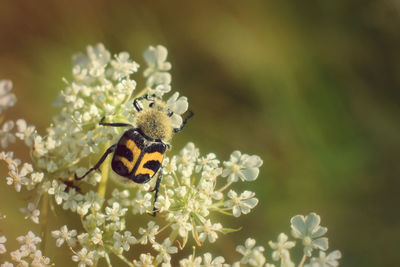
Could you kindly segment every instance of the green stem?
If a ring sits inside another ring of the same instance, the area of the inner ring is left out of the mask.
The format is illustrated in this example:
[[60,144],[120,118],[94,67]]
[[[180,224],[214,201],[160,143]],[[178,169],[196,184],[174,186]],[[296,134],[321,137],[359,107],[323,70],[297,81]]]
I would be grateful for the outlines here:
[[170,223],[169,223],[160,229],[157,233],[158,235],[160,233],[169,227],[172,223],[171,221]]
[[114,254],[118,257],[129,266],[132,267],[134,267],[133,263],[132,263],[121,254],[119,255]]
[[108,254],[106,252],[105,260],[106,258],[107,265],[108,267],[112,267],[112,265]]
[[149,87],[147,87],[143,89],[133,98],[137,98],[142,96],[145,95],[146,92],[148,91]]
[[305,256],[304,254],[303,257],[298,267],[303,267],[304,264],[307,258],[306,254]]
[[228,183],[224,186],[218,190],[218,192],[222,192],[223,191],[230,186],[233,182],[230,182]]
[[174,173],[173,175],[176,182],[179,188],[181,186],[180,182],[176,174]]
[[[102,178],[99,184],[98,191],[97,189],[100,198],[104,199],[106,191],[109,174],[109,164],[110,166],[109,158],[107,158],[103,163],[101,167],[101,172]],[[109,142],[107,142],[106,145],[107,148],[109,146]]]
[[45,252],[46,242],[48,225],[47,224],[48,215],[49,195],[46,193],[44,193],[42,199],[41,211],[40,212],[41,217],[40,221],[41,229],[41,238],[42,240],[41,245],[41,249],[44,254]]

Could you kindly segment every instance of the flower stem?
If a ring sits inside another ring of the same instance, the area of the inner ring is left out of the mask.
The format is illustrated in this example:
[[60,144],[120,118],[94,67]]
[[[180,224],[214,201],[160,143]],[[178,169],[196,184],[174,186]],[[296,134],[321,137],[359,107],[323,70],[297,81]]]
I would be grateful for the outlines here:
[[304,264],[307,258],[306,254],[305,256],[304,254],[303,257],[298,267],[303,267]]
[[134,97],[136,98],[140,97],[146,94],[146,93],[149,89],[149,87],[147,87],[143,89]]
[[228,183],[224,186],[218,190],[218,192],[222,192],[223,191],[230,186],[233,182],[230,182]]
[[[103,163],[101,167],[101,176],[102,176],[101,180],[99,184],[98,191],[97,189],[100,198],[104,199],[106,191],[107,183],[109,175],[109,164],[110,166],[109,158],[107,158]],[[107,141],[106,147],[110,146],[109,145],[109,143]]]
[[41,238],[42,240],[41,245],[41,249],[44,254],[45,252],[46,242],[48,225],[47,224],[49,199],[49,195],[46,193],[44,193],[42,197],[42,204],[40,214],[41,220],[40,218],[41,232]]
[[133,267],[134,267],[133,263],[132,263],[126,258],[121,254],[119,255],[114,254],[118,257],[128,265],[128,266]]
[[171,242],[171,244],[174,242],[178,234],[178,230],[173,230],[170,234],[169,238]]
[[160,229],[157,233],[158,235],[160,233],[169,227],[172,223],[171,221],[170,223],[169,223]]
[[105,257],[107,264],[108,267],[112,267],[112,265],[108,254],[106,252]]

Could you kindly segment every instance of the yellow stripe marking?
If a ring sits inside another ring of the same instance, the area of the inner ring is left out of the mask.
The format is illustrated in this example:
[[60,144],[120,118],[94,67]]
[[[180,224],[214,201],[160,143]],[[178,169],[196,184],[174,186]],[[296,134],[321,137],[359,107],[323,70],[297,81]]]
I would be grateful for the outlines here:
[[139,166],[138,167],[135,174],[136,175],[143,174],[141,175],[149,174],[150,178],[151,177],[156,173],[153,170],[146,168],[143,167],[146,162],[151,161],[158,161],[161,163],[163,158],[163,154],[158,152],[154,152],[152,153],[146,153],[144,154]]
[[128,170],[129,174],[133,169],[135,164],[135,161],[130,161],[123,157],[118,157],[118,160],[120,160]]
[[136,161],[139,157],[140,153],[141,155],[141,150],[136,144],[133,140],[128,139],[125,143],[125,145],[128,149],[132,151],[133,157],[133,161]]
[[137,160],[139,157],[141,153],[141,150],[136,144],[133,140],[129,139],[124,139],[126,140],[122,140],[120,143],[125,145],[132,153],[133,157],[132,156],[132,161],[130,161],[124,157],[118,156],[118,158],[117,159],[121,161],[128,170],[129,174],[132,171],[135,165]]

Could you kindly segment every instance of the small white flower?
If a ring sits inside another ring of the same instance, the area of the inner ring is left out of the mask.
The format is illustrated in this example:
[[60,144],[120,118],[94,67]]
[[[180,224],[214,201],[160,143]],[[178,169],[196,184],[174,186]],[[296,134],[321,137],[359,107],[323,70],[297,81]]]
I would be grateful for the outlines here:
[[43,179],[44,175],[45,174],[40,172],[36,172],[31,174],[31,179],[34,185],[35,184],[40,183]]
[[159,226],[155,224],[155,222],[154,221],[150,221],[149,223],[148,221],[147,229],[140,227],[138,231],[140,235],[142,235],[138,242],[143,245],[147,244],[148,242],[153,243],[155,242],[155,236],[158,232]]
[[225,263],[225,259],[221,256],[216,257],[213,261],[211,253],[205,253],[203,256],[204,259],[202,267],[220,267],[225,266],[224,261]]
[[22,140],[24,140],[27,145],[29,146],[33,146],[33,141],[32,137],[35,131],[35,127],[33,126],[28,126],[28,125],[25,120],[21,119],[20,119],[16,121],[17,128],[18,130],[16,134],[15,135]]
[[236,247],[236,251],[242,254],[242,258],[240,262],[243,264],[248,264],[251,266],[262,266],[265,262],[266,260],[263,254],[264,250],[265,250],[264,247],[260,246],[255,247],[256,242],[253,238],[248,238],[245,242],[245,246],[240,245]]
[[45,155],[48,151],[46,148],[46,145],[41,135],[36,134],[33,138],[33,149],[35,153],[39,156],[41,156]]
[[67,242],[69,246],[73,246],[75,244],[76,240],[77,231],[76,230],[72,230],[68,231],[67,225],[65,225],[61,227],[60,230],[55,230],[51,232],[53,237],[56,238],[56,246],[59,247],[65,242]]
[[58,180],[54,180],[52,181],[52,185],[48,190],[48,194],[53,195],[54,195],[56,202],[59,206],[61,204],[63,200],[67,200],[68,199],[68,195],[65,191],[66,187],[66,185],[62,183],[60,184],[56,181]]
[[[106,220],[106,215],[102,213],[98,212],[99,213],[90,214],[85,217],[84,224],[86,226],[89,228],[96,226],[102,227]],[[114,222],[119,222],[119,220],[118,220]]]
[[4,254],[6,252],[6,248],[4,244],[7,240],[8,239],[4,236],[0,236],[0,254]]
[[[149,88],[148,90],[148,94],[150,95],[154,95],[160,98],[165,94],[171,91],[171,87],[170,85],[166,83],[161,83],[163,84],[159,84],[153,89],[154,88]],[[165,78],[161,79],[159,79],[163,82],[170,82],[169,74],[167,73],[163,74],[160,75],[164,75]]]
[[84,196],[84,205],[86,205],[92,208],[96,211],[99,211],[103,205],[104,199],[100,197],[98,193],[93,191],[88,191]]
[[[12,121],[8,121],[6,122],[5,122],[0,130],[0,144],[2,148],[7,148],[9,143],[12,143],[16,141],[16,137],[15,136],[11,131],[14,127],[14,122]],[[1,110],[1,106],[0,108]]]
[[198,238],[200,242],[204,242],[207,237],[210,243],[214,243],[218,237],[217,231],[221,231],[222,229],[222,225],[219,223],[212,224],[210,220],[209,219],[201,226],[197,226],[197,231],[200,233]]
[[167,71],[171,69],[171,64],[168,62],[166,62],[168,52],[166,48],[165,47],[161,45],[157,45],[156,47],[151,46],[145,51],[144,56],[145,60],[149,67],[150,68],[156,69],[162,71]]
[[157,211],[161,213],[161,212],[168,211],[169,208],[171,204],[169,197],[166,195],[164,196],[162,195],[158,197],[157,201],[154,205],[157,210]]
[[21,247],[20,250],[18,250],[10,252],[11,259],[16,262],[18,263],[17,267],[21,266],[22,267],[27,267],[29,266],[28,262],[22,259],[24,258],[28,256],[29,256],[31,251],[26,249],[25,247]]
[[[121,93],[130,92],[132,93],[135,89],[137,85],[136,81],[135,80],[127,79],[123,79],[117,84],[116,89]],[[96,110],[92,111],[92,115],[97,115],[98,113],[97,107]],[[131,105],[131,103],[128,108],[128,106],[124,108],[124,109],[128,110]],[[129,115],[127,112],[126,116]]]
[[304,247],[304,253],[309,257],[311,256],[311,252],[315,249],[326,250],[328,249],[328,239],[325,237],[320,237],[327,232],[327,227],[320,227],[320,216],[314,213],[311,213],[305,217],[302,215],[297,215],[291,218],[291,225],[293,238],[294,237],[298,239],[302,239],[302,243]]
[[170,174],[175,174],[177,167],[176,156],[174,156],[170,158],[166,157],[164,157],[163,162],[163,169],[162,167],[163,174],[167,175]]
[[254,181],[258,176],[259,172],[259,168],[263,163],[260,157],[254,155],[252,156],[245,154],[242,155],[240,151],[234,151],[230,156],[230,160],[223,162],[225,167],[222,173],[223,178],[228,176],[228,182],[236,182],[239,178],[243,181]]
[[72,258],[73,261],[78,262],[78,267],[92,266],[94,264],[93,259],[94,261],[94,251],[92,251],[88,252],[88,249],[85,247],[83,247],[80,251],[75,254],[77,255],[73,255]]
[[38,224],[39,222],[39,218],[40,212],[36,207],[34,203],[29,203],[27,208],[23,208],[19,209],[25,214],[26,214],[25,219],[29,219],[33,221],[34,223]]
[[53,138],[52,136],[48,136],[45,143],[45,146],[47,150],[52,150],[56,148],[58,141]]
[[77,193],[75,188],[71,188],[67,193],[68,195],[64,203],[63,204],[63,209],[67,210],[69,209],[74,212],[77,210],[78,204],[83,198],[83,196],[79,193]]
[[189,221],[188,223],[189,218],[189,214],[185,213],[187,214],[177,214],[174,219],[175,221],[175,223],[171,225],[171,228],[175,230],[177,230],[179,235],[184,238],[188,236],[188,232],[192,230],[192,225]]
[[20,170],[18,170],[18,166],[13,164],[9,164],[9,176],[5,179],[7,180],[7,184],[10,185],[14,184],[14,187],[17,192],[20,192],[21,190],[22,185],[26,185],[30,182],[30,178],[25,177],[33,171],[33,168],[31,164],[25,163],[24,164]]
[[205,180],[214,182],[216,178],[222,174],[222,168],[214,168],[206,167],[206,169],[205,167],[201,173],[201,175]]
[[144,52],[144,58],[148,66],[149,67],[144,70],[143,74],[147,79],[146,86],[151,87],[154,85],[167,84],[168,86],[171,82],[171,76],[168,72],[171,68],[171,64],[166,61],[168,52],[164,46],[159,45],[155,47],[151,46]]
[[10,92],[13,86],[11,81],[9,80],[0,80],[0,114],[6,109],[10,107],[15,105],[16,101],[16,96]]
[[222,193],[214,190],[215,188],[215,182],[208,179],[209,177],[200,180],[198,185],[199,197],[206,200],[207,199],[210,197],[211,197],[214,199],[218,200],[222,199],[223,195]]
[[38,250],[36,251],[35,251],[33,255],[31,253],[31,257],[33,257],[33,259],[31,265],[33,267],[48,267],[53,266],[50,264],[50,260],[49,258],[42,255],[42,251]]
[[290,257],[290,253],[283,253],[281,259],[281,267],[295,267],[295,265],[293,261],[292,261]]
[[151,267],[156,266],[152,263],[154,262],[154,257],[149,254],[141,254],[139,258],[141,260],[137,261],[136,260],[133,262],[135,267]]
[[149,210],[152,206],[152,195],[151,193],[147,193],[143,195],[142,194],[141,192],[138,192],[135,199],[134,198],[134,203],[132,206],[132,212],[135,214],[140,213],[138,214],[142,214]]
[[83,246],[85,246],[89,244],[90,243],[89,240],[90,242],[89,234],[85,232],[80,234],[77,237],[78,242]]
[[10,169],[10,165],[17,167],[20,163],[18,159],[14,159],[14,153],[12,152],[7,152],[1,151],[0,154],[0,160],[2,160],[6,162]]
[[173,112],[173,113],[170,119],[171,119],[171,124],[173,128],[179,128],[182,124],[183,120],[181,116],[181,115],[187,111],[189,105],[186,97],[182,96],[179,97],[179,94],[180,93],[176,92],[167,100],[166,105],[171,112]]
[[118,202],[114,202],[112,206],[112,208],[108,207],[105,208],[106,214],[106,219],[110,221],[115,221],[119,220],[119,217],[124,216],[127,210],[127,208],[121,208],[119,203]]
[[238,217],[242,214],[248,214],[251,210],[253,208],[258,204],[258,199],[254,198],[255,194],[254,192],[247,191],[247,190],[243,192],[239,197],[236,192],[232,190],[230,190],[227,195],[232,200],[229,200],[225,201],[224,206],[230,208],[232,208],[233,216]]
[[105,49],[104,45],[102,44],[97,44],[95,47],[91,46],[87,46],[87,54],[89,61],[88,67],[89,73],[91,76],[95,77],[99,77],[103,75],[106,66],[110,60],[111,56],[109,51]]
[[90,208],[91,208],[91,204],[87,202],[80,202],[77,206],[76,210],[79,215],[83,217],[84,216],[88,213]]
[[29,231],[26,236],[21,236],[17,237],[17,241],[25,248],[31,252],[35,251],[36,249],[36,244],[40,243],[41,242],[41,238],[36,236],[35,235],[33,232]]
[[11,263],[7,261],[6,261],[0,265],[0,267],[13,267],[15,266]]
[[89,239],[93,242],[91,243],[98,245],[96,244],[102,245],[103,243],[103,237],[102,233],[103,234],[102,230],[101,230],[97,227],[96,227],[91,234],[91,238]]
[[187,258],[183,258],[185,259],[180,260],[179,264],[183,267],[201,267],[202,258],[200,257],[194,257],[194,255],[191,255]]
[[274,242],[270,241],[269,242],[270,247],[274,250],[272,254],[272,259],[276,261],[277,261],[285,254],[290,253],[287,251],[295,246],[295,242],[290,241],[286,241],[288,240],[288,236],[286,234],[282,233],[278,235],[278,242]]
[[119,191],[118,189],[114,189],[112,193],[112,197],[108,199],[107,203],[110,205],[115,202],[117,202],[121,204],[122,206],[127,207],[131,205],[131,202],[130,195],[129,191],[125,189],[126,190]]
[[178,157],[177,158],[178,169],[182,174],[183,175],[182,180],[186,177],[190,177],[191,176],[195,166],[195,164],[199,156],[199,149],[191,142],[189,142],[181,151]]
[[130,231],[125,231],[123,235],[117,232],[114,232],[113,236],[114,242],[114,248],[117,252],[120,249],[125,251],[129,251],[131,245],[136,243],[136,238],[133,236],[132,235]]
[[197,164],[195,170],[198,173],[202,170],[206,169],[207,170],[219,168],[218,167],[220,161],[215,157],[217,156],[213,153],[209,153],[204,157],[202,157],[197,160]]
[[168,238],[166,238],[163,242],[162,244],[156,243],[153,244],[153,248],[157,251],[159,252],[159,253],[156,258],[156,259],[158,262],[162,262],[169,263],[171,259],[171,258],[170,254],[174,254],[178,252],[178,251],[177,247],[173,246],[171,246],[171,240]]
[[120,80],[124,78],[137,71],[139,67],[139,64],[129,59],[129,53],[125,52],[122,52],[115,56],[115,60],[111,60],[111,65],[113,68],[113,79],[116,80]]
[[311,258],[310,263],[303,266],[306,267],[335,267],[339,266],[339,259],[341,259],[341,252],[337,250],[336,250],[326,255],[326,253],[322,251],[319,252],[319,258],[314,258],[316,257]]

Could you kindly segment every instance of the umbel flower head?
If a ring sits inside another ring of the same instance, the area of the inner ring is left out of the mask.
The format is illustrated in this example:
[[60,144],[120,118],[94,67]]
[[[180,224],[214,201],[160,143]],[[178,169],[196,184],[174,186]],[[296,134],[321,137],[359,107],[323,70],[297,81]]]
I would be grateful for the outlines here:
[[[174,155],[168,151],[162,157],[162,166],[156,174],[164,176],[160,185],[155,177],[147,183],[136,184],[123,177],[117,177],[111,169],[109,160],[92,167],[111,144],[116,144],[126,130],[121,127],[109,127],[100,121],[118,122],[119,126],[141,127],[140,110],[150,110],[154,105],[153,98],[160,102],[159,109],[168,111],[165,119],[171,127],[178,128],[186,120],[181,117],[189,108],[189,100],[178,92],[171,92],[171,63],[167,61],[167,49],[162,46],[149,47],[143,55],[147,66],[143,73],[147,83],[139,87],[133,77],[139,70],[139,65],[126,51],[113,55],[101,44],[94,46],[88,46],[85,52],[75,55],[73,59],[72,77],[57,97],[58,112],[43,136],[23,119],[3,123],[0,133],[0,144],[4,147],[17,139],[21,139],[30,150],[32,162],[23,162],[15,157],[13,152],[0,152],[0,158],[9,166],[6,182],[18,192],[29,191],[34,197],[21,211],[34,223],[43,223],[48,215],[47,209],[57,206],[82,223],[77,229],[63,223],[51,231],[55,247],[69,247],[70,263],[75,262],[79,267],[94,266],[101,260],[112,267],[111,260],[116,257],[129,266],[172,266],[174,261],[182,266],[275,266],[267,262],[264,246],[256,246],[256,240],[249,238],[235,249],[241,256],[241,260],[229,265],[222,256],[214,256],[209,252],[196,257],[195,252],[184,259],[171,261],[191,238],[197,246],[217,242],[221,235],[237,230],[225,226],[214,218],[216,213],[237,217],[249,214],[259,204],[255,193],[244,189],[239,192],[240,185],[232,189],[233,183],[245,183],[255,181],[263,162],[259,156],[234,151],[227,160],[219,160],[214,153],[201,154],[195,143],[190,142]],[[336,266],[340,251],[326,255],[324,251],[328,248],[327,238],[321,236],[326,233],[326,228],[319,226],[320,218],[313,212],[306,217],[298,215],[291,219],[293,236],[302,240],[305,255],[299,266],[303,266],[308,258],[310,266]],[[37,246],[42,240],[32,232],[18,238],[22,248],[9,253],[13,263],[5,262],[0,266],[51,266],[50,259],[44,256]],[[294,267],[289,251],[295,244],[282,232],[276,242],[269,241],[272,251],[272,259],[280,262],[282,267]],[[0,80],[0,112],[15,104],[15,96],[10,93],[12,82]],[[142,226],[130,222],[132,214],[149,218]],[[135,259],[128,259],[124,253],[133,250],[147,250]],[[6,253],[6,236],[0,236],[0,253]],[[78,183],[74,174],[80,177],[92,168],[97,169]],[[159,215],[157,223],[145,214],[153,214],[154,208]],[[311,258],[313,250],[322,250],[319,258]],[[152,189],[159,186],[157,202]],[[134,100],[139,98],[143,101],[137,104]],[[50,206],[45,205],[50,198]],[[42,203],[40,211],[38,203]]]
[[[152,257],[140,257],[141,261],[151,261],[153,265],[170,263],[171,255],[186,244],[189,238],[193,238],[198,245],[216,242],[222,233],[233,231],[214,220],[212,213],[222,213],[238,217],[249,213],[258,203],[255,193],[250,191],[238,192],[227,189],[235,182],[253,181],[257,178],[262,161],[258,156],[244,154],[238,151],[233,152],[229,160],[221,162],[213,152],[202,156],[194,143],[189,143],[176,155],[165,154],[160,172],[163,176],[158,198],[154,204],[154,194],[149,189],[155,186],[156,178],[143,185],[132,184],[125,178],[124,182],[128,187],[114,190],[110,198],[105,200],[107,187],[112,185],[107,180],[115,176],[109,167],[109,161],[103,162],[100,172],[92,172],[78,184],[73,178],[74,174],[82,176],[111,144],[117,143],[125,129],[118,127],[106,127],[98,123],[104,118],[108,121],[136,127],[144,122],[137,119],[139,114],[137,106],[132,105],[135,99],[141,97],[140,110],[151,109],[152,102],[150,96],[163,103],[163,108],[169,112],[167,118],[172,128],[178,128],[183,122],[182,116],[189,108],[188,99],[176,91],[167,96],[171,89],[171,64],[167,60],[167,49],[160,45],[148,48],[143,55],[147,66],[143,72],[146,82],[139,91],[134,77],[140,66],[126,51],[113,55],[101,44],[94,46],[88,46],[85,52],[73,56],[72,80],[65,79],[66,87],[60,93],[56,103],[60,111],[53,118],[53,122],[42,135],[24,120],[18,120],[16,133],[7,138],[7,134],[15,123],[11,122],[4,129],[3,140],[20,139],[30,148],[33,163],[22,163],[11,154],[2,153],[0,157],[7,162],[9,170],[7,182],[19,192],[25,188],[38,194],[37,199],[22,210],[32,222],[39,223],[40,213],[36,205],[44,195],[51,195],[53,203],[70,213],[75,213],[82,223],[82,229],[73,229],[66,225],[52,231],[56,246],[68,246],[73,253],[71,259],[81,266],[89,266],[103,258],[108,263],[111,253],[122,258],[124,252],[135,246],[151,244]],[[153,206],[164,220],[161,226],[150,220],[145,227],[127,228],[128,214],[142,215],[153,212]],[[13,105],[13,97],[10,93],[11,82],[2,82],[1,87],[8,101],[4,108]],[[168,238],[159,238],[160,232],[169,232]],[[207,254],[205,261],[212,261]],[[177,248],[175,240],[180,240]]]

